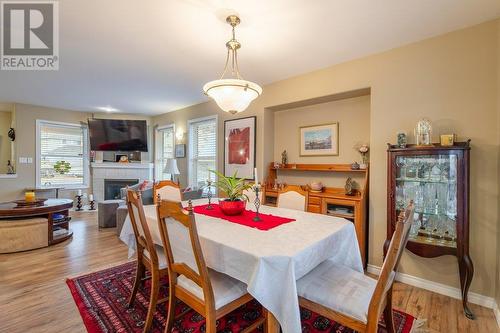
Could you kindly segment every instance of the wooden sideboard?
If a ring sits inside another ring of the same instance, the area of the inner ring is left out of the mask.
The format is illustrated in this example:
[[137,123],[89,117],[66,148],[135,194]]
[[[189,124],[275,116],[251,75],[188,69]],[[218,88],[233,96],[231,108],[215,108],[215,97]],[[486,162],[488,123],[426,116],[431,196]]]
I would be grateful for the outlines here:
[[[349,196],[345,194],[344,188],[325,187],[322,192],[318,192],[308,191],[308,212],[317,213],[335,216],[347,219],[354,223],[360,250],[364,266],[366,267],[367,260],[368,228],[368,178],[369,172],[368,168],[361,170],[352,170],[349,164],[288,164],[280,168],[275,168],[273,162],[269,168],[269,175],[266,182],[263,199],[265,205],[275,205],[279,191],[272,187],[281,169],[296,172],[306,171],[323,172],[331,172],[351,174],[361,174],[363,180],[360,188],[355,190],[355,195]],[[305,185],[302,188],[307,189]]]

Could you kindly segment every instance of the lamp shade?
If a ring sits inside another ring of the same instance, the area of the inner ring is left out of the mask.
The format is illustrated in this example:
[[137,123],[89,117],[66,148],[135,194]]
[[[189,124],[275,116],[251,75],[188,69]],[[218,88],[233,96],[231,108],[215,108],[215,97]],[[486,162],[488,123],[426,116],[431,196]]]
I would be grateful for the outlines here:
[[208,82],[204,85],[203,89],[206,94],[213,99],[222,110],[233,114],[244,111],[254,99],[256,99],[262,92],[262,88],[258,85],[249,81],[238,79],[221,79]]
[[168,158],[167,161],[163,170],[163,173],[167,173],[173,175],[179,175],[180,173],[178,168],[176,159],[172,158]]

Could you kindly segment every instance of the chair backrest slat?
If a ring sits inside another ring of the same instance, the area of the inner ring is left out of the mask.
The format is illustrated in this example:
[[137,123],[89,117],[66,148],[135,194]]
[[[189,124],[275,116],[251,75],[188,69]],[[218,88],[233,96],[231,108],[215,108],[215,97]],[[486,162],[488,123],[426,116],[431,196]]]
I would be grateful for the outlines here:
[[176,280],[177,276],[182,275],[195,283],[203,289],[204,298],[203,302],[210,302],[209,306],[215,307],[213,292],[208,273],[208,269],[205,262],[200,243],[194,214],[190,202],[188,210],[184,210],[181,203],[167,200],[161,200],[157,203],[158,221],[163,244],[167,256],[169,271],[172,280]]
[[156,204],[158,201],[158,197],[161,199],[180,202],[182,198],[179,185],[169,180],[163,180],[158,182],[153,185],[153,199]]
[[159,261],[158,260],[156,249],[146,219],[142,202],[141,193],[128,189],[127,192],[127,204],[129,215],[134,232],[134,235],[136,240],[137,252],[141,251],[141,248],[147,250],[150,256],[150,260],[157,265]]
[[368,322],[372,322],[377,323],[384,308],[384,307],[388,293],[391,289],[394,282],[401,257],[408,241],[410,229],[413,223],[414,217],[414,205],[412,200],[407,208],[399,214],[396,224],[395,231],[393,235],[377,282],[376,287],[369,305],[368,314]]
[[308,192],[303,190],[300,186],[294,185],[287,185],[285,189],[281,190],[278,194],[277,207],[280,208],[285,208],[297,210],[306,211],[308,202]]

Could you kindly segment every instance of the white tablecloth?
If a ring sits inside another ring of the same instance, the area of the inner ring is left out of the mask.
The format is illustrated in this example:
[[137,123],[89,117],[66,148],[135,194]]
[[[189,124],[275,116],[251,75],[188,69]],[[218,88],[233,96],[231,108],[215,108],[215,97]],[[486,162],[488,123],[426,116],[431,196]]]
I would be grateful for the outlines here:
[[[197,227],[205,260],[209,267],[246,283],[248,292],[276,317],[285,333],[301,333],[300,316],[296,285],[296,281],[325,260],[330,259],[359,271],[363,271],[362,263],[354,226],[352,222],[341,218],[266,206],[261,206],[260,212],[297,219],[267,231],[263,231],[201,214],[196,214]],[[162,245],[159,231],[155,206],[144,206],[145,213],[155,244]],[[135,252],[135,241],[130,220],[127,216],[119,238],[128,245],[130,256]],[[193,205],[204,204],[206,200],[193,200]]]

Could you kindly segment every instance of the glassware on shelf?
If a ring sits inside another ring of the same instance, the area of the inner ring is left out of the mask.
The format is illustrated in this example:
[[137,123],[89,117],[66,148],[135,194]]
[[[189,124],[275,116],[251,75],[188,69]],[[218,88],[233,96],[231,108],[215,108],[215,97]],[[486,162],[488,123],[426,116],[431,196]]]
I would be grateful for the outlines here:
[[434,242],[434,236],[436,233],[437,232],[438,218],[437,216],[429,216],[426,227],[427,232],[427,236],[426,241],[429,242]]
[[406,177],[406,172],[407,162],[406,162],[404,157],[399,157],[396,159],[396,163],[399,171],[399,176],[401,179],[405,179]]
[[449,160],[444,156],[439,156],[439,160],[437,164],[437,168],[439,171],[439,175],[436,177],[435,178],[440,181],[446,181],[448,180],[448,176],[446,175],[446,171],[449,170]]
[[423,211],[428,214],[432,214],[435,213],[436,209],[436,187],[434,183],[426,183],[424,184],[423,203]]
[[429,120],[425,119],[421,119],[417,124],[414,131],[415,137],[415,141],[418,146],[425,146],[432,145],[431,139],[432,131],[432,127]]
[[447,215],[455,217],[457,213],[457,197],[456,192],[457,184],[455,183],[451,183],[447,185],[448,189],[447,194],[448,192],[447,199]]
[[416,159],[410,158],[408,158],[407,161],[406,178],[411,179],[416,178],[417,176],[417,163]]
[[396,209],[400,210],[404,209],[405,203],[404,189],[404,185],[402,184],[397,186],[396,187]]
[[414,221],[410,229],[410,238],[416,238],[418,235],[419,230],[421,226],[420,218],[420,214],[416,213],[414,215]]
[[436,184],[437,188],[437,212],[440,214],[446,214],[448,209],[447,210],[448,204],[448,185],[443,183],[438,183],[440,184]]

